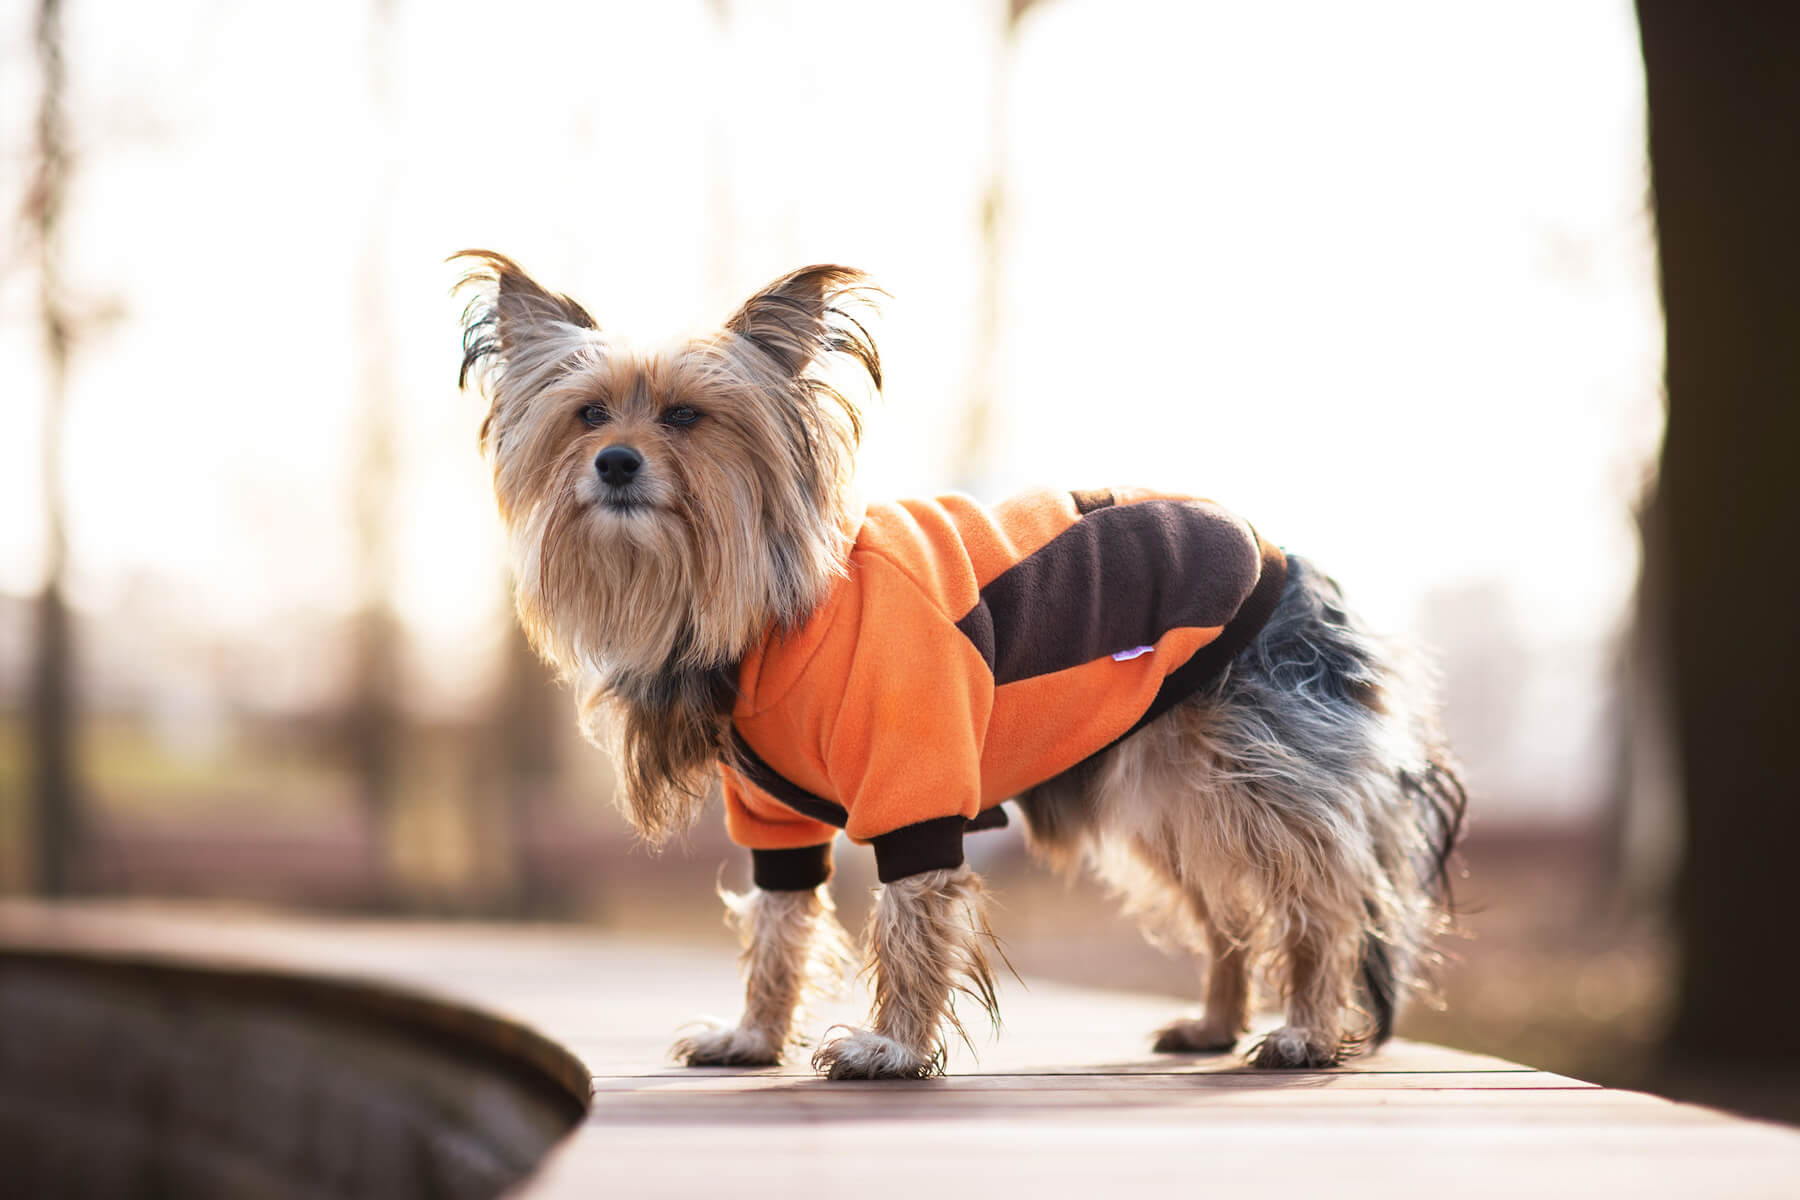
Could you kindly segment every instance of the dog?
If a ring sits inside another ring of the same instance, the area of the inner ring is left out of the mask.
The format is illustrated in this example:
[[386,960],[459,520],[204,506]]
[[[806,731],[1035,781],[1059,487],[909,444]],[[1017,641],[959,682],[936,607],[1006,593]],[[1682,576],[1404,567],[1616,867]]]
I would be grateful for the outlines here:
[[1246,522],[1209,501],[1132,489],[1030,493],[988,510],[963,497],[866,505],[851,485],[863,392],[880,392],[881,362],[863,319],[879,293],[858,270],[825,264],[795,271],[757,292],[716,332],[655,353],[634,349],[498,253],[468,250],[460,387],[478,380],[490,403],[479,433],[508,537],[519,620],[537,651],[574,689],[583,732],[614,754],[624,816],[652,844],[687,830],[717,785],[733,839],[752,850],[754,887],[725,899],[744,939],[748,994],[740,1023],[681,1039],[672,1052],[689,1066],[774,1064],[801,1045],[796,1012],[852,955],[828,894],[832,841],[839,830],[874,846],[881,886],[864,942],[874,1005],[865,1028],[839,1028],[811,1057],[828,1078],[922,1078],[943,1072],[959,994],[997,1015],[981,882],[962,857],[963,835],[1005,821],[1001,800],[1015,800],[1034,853],[1063,871],[1089,865],[1145,924],[1206,961],[1204,1014],[1155,1033],[1158,1052],[1228,1053],[1248,1035],[1253,978],[1276,990],[1286,1021],[1246,1050],[1256,1067],[1322,1069],[1388,1038],[1402,994],[1427,985],[1435,938],[1450,926],[1449,862],[1463,824],[1467,794],[1437,729],[1429,682],[1411,657],[1368,634],[1318,568],[1265,542]]

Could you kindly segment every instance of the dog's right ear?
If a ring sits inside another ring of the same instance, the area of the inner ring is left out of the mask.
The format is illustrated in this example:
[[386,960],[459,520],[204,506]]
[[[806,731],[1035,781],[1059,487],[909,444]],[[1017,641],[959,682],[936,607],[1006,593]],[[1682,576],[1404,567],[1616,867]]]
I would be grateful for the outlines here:
[[597,323],[583,307],[567,296],[553,294],[539,285],[508,257],[488,250],[462,250],[447,261],[468,261],[470,266],[453,291],[473,290],[473,294],[463,314],[463,356],[458,382],[464,388],[472,372],[478,375],[498,364],[529,355],[534,347],[566,346],[571,329],[596,330]]

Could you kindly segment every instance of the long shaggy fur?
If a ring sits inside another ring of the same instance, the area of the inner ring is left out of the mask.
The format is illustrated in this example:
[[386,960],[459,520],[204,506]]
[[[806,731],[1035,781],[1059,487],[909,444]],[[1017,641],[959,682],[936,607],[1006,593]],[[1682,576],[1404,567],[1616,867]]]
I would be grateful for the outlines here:
[[952,870],[927,871],[882,886],[867,934],[867,974],[875,997],[871,1030],[848,1030],[818,1048],[812,1065],[830,1078],[920,1078],[942,1073],[947,1055],[946,1035],[952,1031],[967,1043],[970,1037],[954,1007],[959,994],[975,1002],[998,1025],[995,975],[987,955],[993,936],[984,913],[981,879],[966,865]]
[[[1344,610],[1336,585],[1304,560],[1291,556],[1289,580],[1270,624],[1213,688],[1183,704],[1075,776],[1036,790],[1021,800],[1035,847],[1054,863],[1089,862],[1153,933],[1205,954],[1228,971],[1257,970],[1288,1003],[1289,1022],[1257,1052],[1262,1065],[1319,1066],[1390,1034],[1399,991],[1425,985],[1432,938],[1449,924],[1447,860],[1460,831],[1466,799],[1431,721],[1427,687],[1414,668],[1363,631]],[[1199,1031],[1169,1029],[1165,1049],[1198,1049]],[[1237,1013],[1205,1029],[1218,1042]]]
[[736,1027],[710,1030],[681,1039],[672,1047],[672,1055],[689,1066],[741,1066],[777,1064],[796,1043],[795,1016],[814,998],[835,993],[846,982],[856,962],[852,947],[836,916],[828,891],[821,888],[810,891],[768,891],[757,889],[741,894],[721,892],[730,922],[741,935],[747,992],[743,1017]]

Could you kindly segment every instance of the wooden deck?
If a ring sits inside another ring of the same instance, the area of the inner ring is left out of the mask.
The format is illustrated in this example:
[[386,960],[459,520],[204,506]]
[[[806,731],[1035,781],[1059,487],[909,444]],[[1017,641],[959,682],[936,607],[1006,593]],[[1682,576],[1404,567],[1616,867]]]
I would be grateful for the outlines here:
[[[1342,1071],[1250,1072],[1232,1059],[1181,1059],[1147,1053],[1147,1033],[1180,1009],[1170,1000],[1012,981],[1003,991],[1004,1034],[955,1053],[949,1078],[922,1083],[826,1084],[803,1069],[683,1071],[666,1060],[664,1049],[687,1018],[708,1009],[732,1016],[739,984],[727,945],[689,947],[586,934],[570,928],[324,922],[86,906],[68,911],[0,903],[0,945],[71,945],[365,977],[481,1007],[541,1031],[573,1052],[593,1072],[594,1106],[579,1130],[556,1149],[522,1194],[535,1197],[845,1194],[929,1198],[941,1190],[996,1187],[1010,1194],[1055,1195],[1415,1196],[1795,1197],[1800,1194],[1800,1133],[1439,1047],[1400,1041]],[[812,1028],[856,1017],[852,1002],[822,1011]]]

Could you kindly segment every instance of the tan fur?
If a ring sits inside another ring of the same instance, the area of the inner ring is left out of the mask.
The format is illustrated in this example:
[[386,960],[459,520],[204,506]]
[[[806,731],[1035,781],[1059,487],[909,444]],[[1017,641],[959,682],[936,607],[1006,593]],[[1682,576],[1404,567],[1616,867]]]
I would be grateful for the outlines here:
[[1394,929],[1410,930],[1421,941],[1437,928],[1437,904],[1410,869],[1392,870],[1385,860],[1406,856],[1380,844],[1413,823],[1383,811],[1398,801],[1377,794],[1337,803],[1331,795],[1302,796],[1294,805],[1271,804],[1269,780],[1238,770],[1231,753],[1230,712],[1193,705],[1179,707],[1117,748],[1092,783],[1097,825],[1086,846],[1090,862],[1152,934],[1211,956],[1205,1019],[1175,1024],[1158,1033],[1159,1050],[1190,1051],[1226,1049],[1247,1029],[1250,973],[1256,970],[1287,1004],[1288,1024],[1260,1044],[1255,1061],[1264,1066],[1317,1066],[1336,1061],[1369,1036],[1368,1014],[1359,1011],[1352,986],[1365,938]]
[[986,952],[994,937],[985,918],[981,880],[966,864],[953,870],[928,871],[882,886],[867,932],[868,967],[874,998],[871,1030],[849,1030],[818,1048],[812,1065],[832,1079],[920,1077],[943,1073],[948,1032],[953,1031],[967,1043],[969,1036],[953,1005],[957,993],[970,998],[997,1024],[995,977]]
[[855,962],[850,942],[838,921],[829,895],[823,887],[810,891],[765,891],[758,888],[743,894],[721,893],[730,921],[739,932],[744,946],[742,961],[747,982],[744,1015],[734,1028],[711,1030],[677,1040],[670,1053],[688,1066],[775,1064],[796,1043],[795,1016],[813,998],[834,993],[845,983]]
[[[1182,1020],[1171,1023],[1157,1032],[1153,1048],[1159,1052],[1180,1053],[1213,1053],[1231,1050],[1249,1028],[1250,1004],[1250,986],[1247,948],[1215,924],[1205,928],[1209,955],[1206,970],[1204,1017],[1198,1020]],[[1198,914],[1201,924],[1207,924],[1204,912]]]

